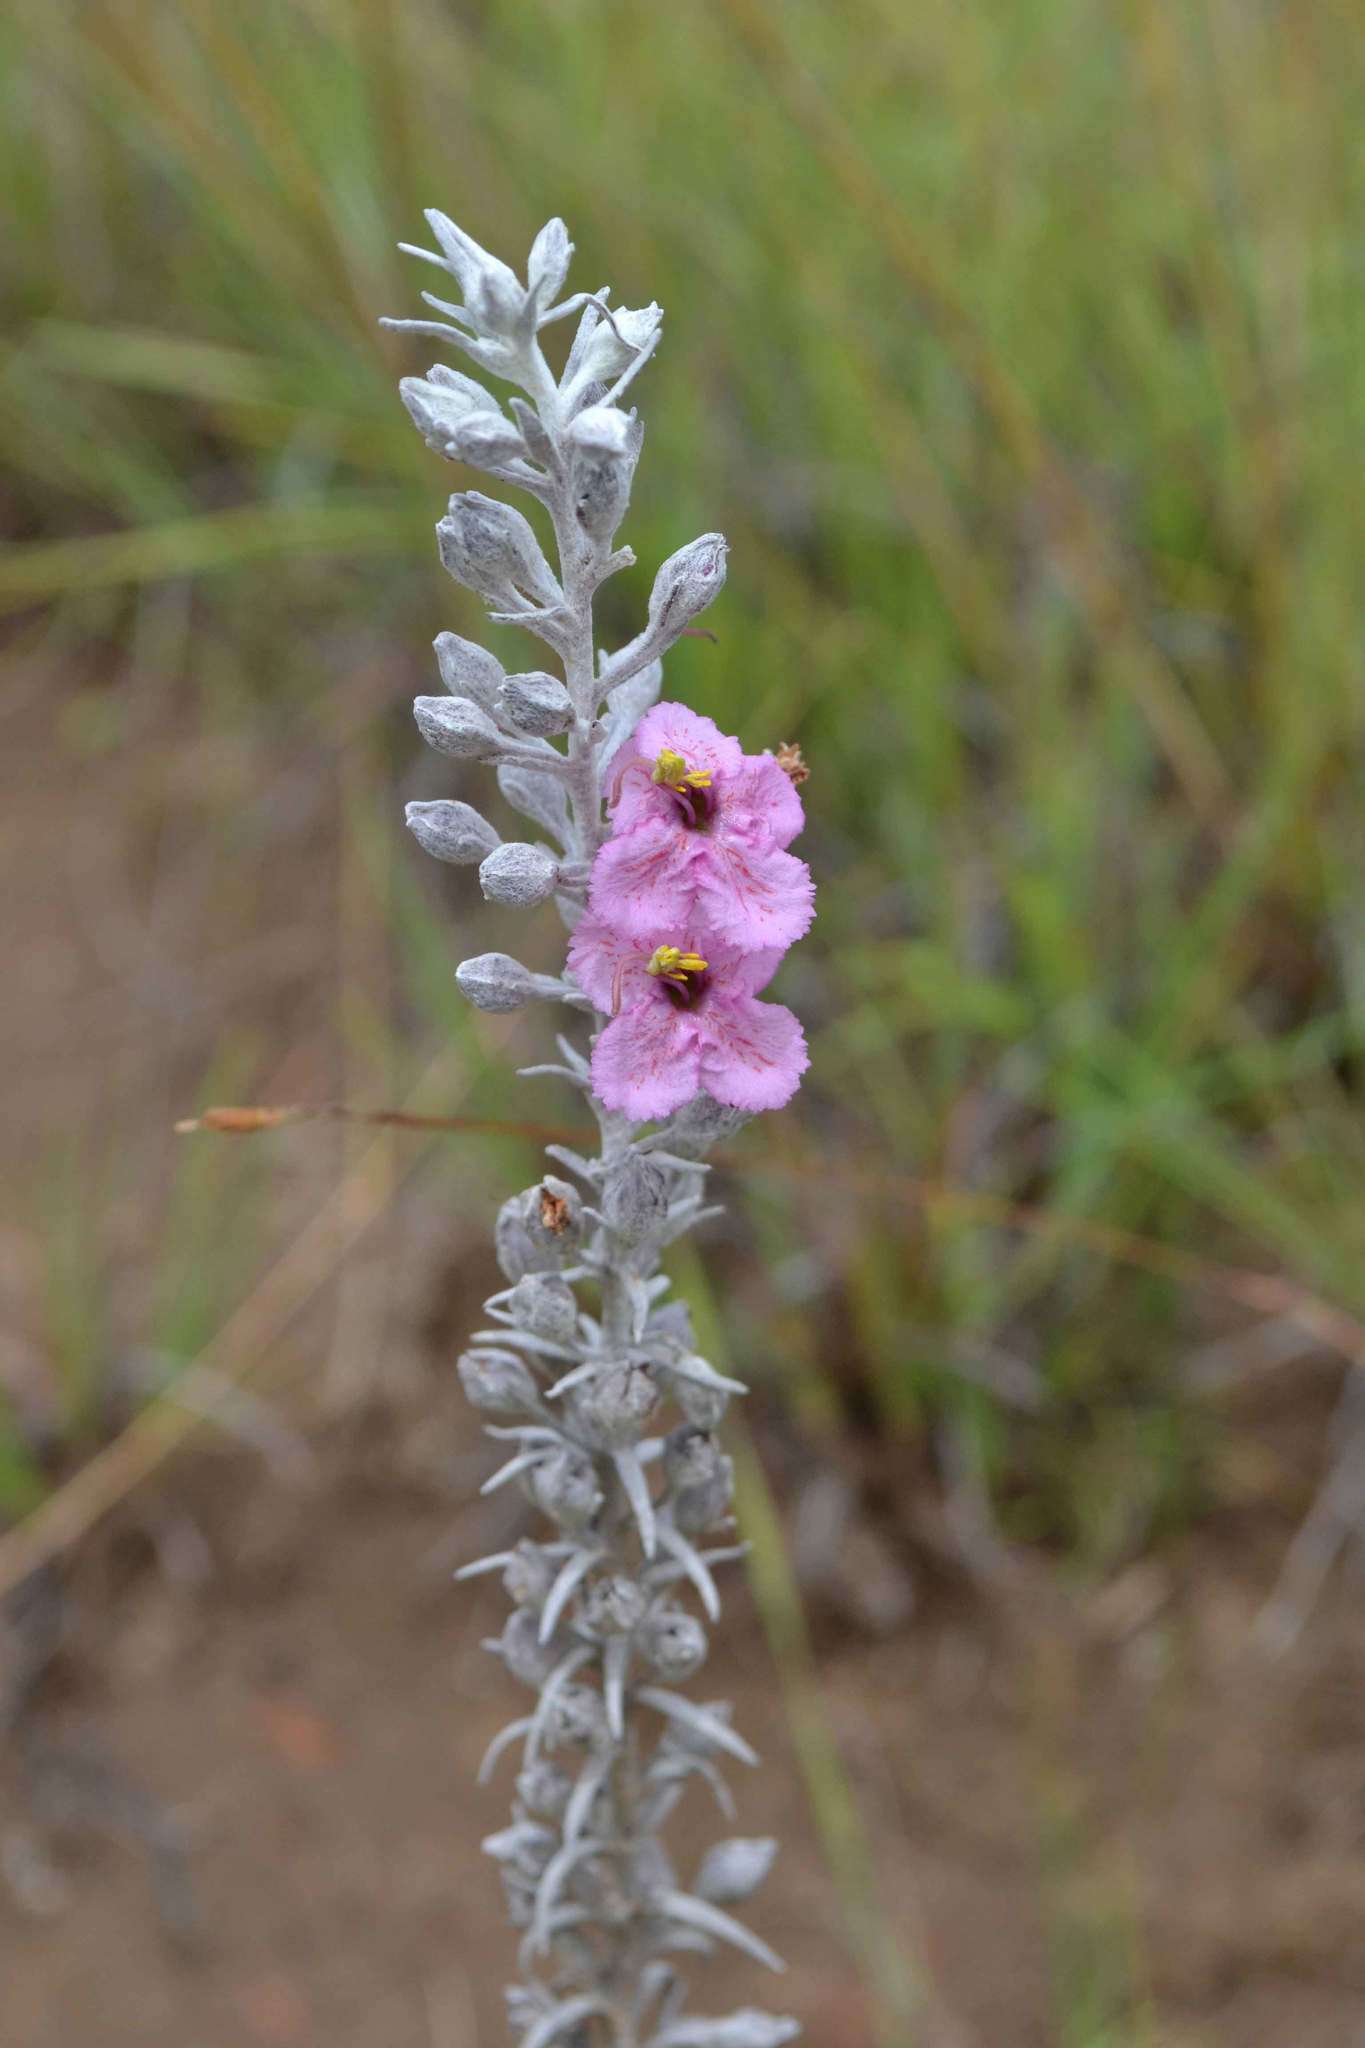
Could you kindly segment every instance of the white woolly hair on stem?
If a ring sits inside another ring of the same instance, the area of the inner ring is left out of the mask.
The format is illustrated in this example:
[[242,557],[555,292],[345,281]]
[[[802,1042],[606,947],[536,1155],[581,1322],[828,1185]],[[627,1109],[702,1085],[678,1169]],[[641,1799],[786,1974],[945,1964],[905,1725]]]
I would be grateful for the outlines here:
[[[692,2016],[679,1959],[731,1947],[773,1972],[780,1958],[730,1913],[767,1875],[773,1844],[736,1839],[717,1845],[685,1884],[659,1833],[692,1781],[732,1808],[720,1762],[758,1762],[721,1701],[697,1702],[678,1690],[706,1659],[706,1629],[721,1613],[714,1568],[741,1556],[743,1546],[699,1547],[707,1532],[729,1528],[732,1470],[715,1433],[730,1399],[745,1390],[696,1355],[687,1313],[657,1269],[663,1247],[710,1214],[700,1198],[706,1148],[744,1121],[744,1109],[700,1089],[655,1128],[603,1100],[582,1047],[560,1037],[561,1062],[523,1070],[564,1080],[583,1095],[601,1134],[596,1158],[552,1148],[571,1180],[551,1174],[502,1205],[495,1244],[507,1285],[485,1304],[493,1327],[475,1334],[459,1366],[466,1394],[510,1453],[482,1490],[519,1485],[551,1531],[464,1567],[460,1579],[500,1571],[513,1606],[493,1648],[535,1702],[492,1742],[480,1778],[520,1750],[512,1823],[483,1844],[498,1865],[521,1946],[522,1979],[507,1990],[509,2025],[523,2048],[778,2048],[800,2030],[794,2020],[748,2007],[719,2017]],[[662,658],[724,584],[726,542],[708,533],[674,553],[655,576],[644,626],[624,648],[598,659],[592,627],[595,591],[635,557],[614,541],[629,499],[644,428],[620,402],[660,341],[659,308],[612,308],[607,288],[560,299],[573,249],[558,219],[535,236],[523,280],[437,211],[426,216],[438,249],[409,249],[453,278],[459,303],[422,295],[444,319],[385,322],[400,331],[438,336],[478,371],[518,393],[504,404],[470,373],[443,364],[401,382],[403,401],[430,448],[529,493],[553,528],[554,563],[521,513],[477,491],[456,492],[436,530],[443,566],[482,599],[495,622],[520,625],[551,651],[562,672],[508,676],[490,652],[449,633],[436,642],[445,694],[417,700],[418,728],[438,752],[494,766],[500,792],[544,837],[511,845],[466,801],[410,805],[413,835],[436,858],[478,866],[482,893],[499,904],[528,907],[554,897],[571,932],[585,915],[592,875],[625,779],[613,764],[661,693]],[[569,973],[541,974],[496,951],[462,963],[457,978],[474,1005],[495,1012],[543,1000],[590,1012],[595,1043],[622,1001],[599,1007]],[[647,967],[669,986],[632,985],[684,1005],[699,998],[707,962],[672,945]],[[635,779],[674,796],[693,825],[714,801],[710,779],[682,764]],[[546,360],[540,336],[576,312],[579,325],[557,376]]]

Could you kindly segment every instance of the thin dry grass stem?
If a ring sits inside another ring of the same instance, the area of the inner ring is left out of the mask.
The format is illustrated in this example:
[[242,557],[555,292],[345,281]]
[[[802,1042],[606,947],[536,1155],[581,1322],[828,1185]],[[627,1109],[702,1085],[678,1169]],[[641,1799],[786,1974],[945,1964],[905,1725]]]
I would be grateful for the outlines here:
[[[116,1437],[21,1522],[0,1538],[0,1596],[61,1555],[210,1422],[215,1388],[243,1380],[274,1356],[281,1334],[388,1206],[390,1183],[376,1181],[369,1149],[196,1359],[178,1377],[173,1391],[151,1403]],[[442,1054],[429,1065],[413,1095],[418,1100],[434,1089],[450,1094],[463,1083],[452,1055]],[[394,1179],[395,1188],[421,1155],[413,1154]],[[204,1411],[194,1405],[203,1395]]]

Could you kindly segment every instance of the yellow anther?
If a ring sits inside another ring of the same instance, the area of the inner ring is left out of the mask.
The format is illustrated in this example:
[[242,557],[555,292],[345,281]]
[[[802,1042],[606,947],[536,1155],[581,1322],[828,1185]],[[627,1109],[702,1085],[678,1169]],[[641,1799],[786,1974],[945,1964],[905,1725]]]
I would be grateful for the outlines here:
[[675,751],[665,748],[660,751],[651,773],[651,780],[657,785],[673,789],[681,793],[689,789],[708,789],[713,781],[711,771],[703,769],[689,769],[685,757]]
[[696,952],[684,951],[676,946],[661,945],[655,951],[646,966],[646,972],[654,976],[685,981],[686,977],[706,971],[709,963]]

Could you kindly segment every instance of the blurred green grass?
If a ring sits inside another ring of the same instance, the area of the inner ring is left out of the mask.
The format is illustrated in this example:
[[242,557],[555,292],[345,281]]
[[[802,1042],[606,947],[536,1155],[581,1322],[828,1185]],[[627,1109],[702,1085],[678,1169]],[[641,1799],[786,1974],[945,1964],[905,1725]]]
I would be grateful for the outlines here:
[[[626,635],[655,559],[703,527],[723,526],[735,549],[715,647],[693,641],[672,658],[669,686],[763,745],[802,740],[822,914],[787,983],[811,1027],[815,1067],[798,1116],[764,1134],[752,1236],[778,1262],[773,1290],[740,1297],[738,1347],[768,1365],[813,1429],[852,1422],[910,1450],[947,1418],[1011,1530],[1102,1566],[1199,1499],[1183,1365],[1208,1318],[1181,1279],[1108,1255],[1090,1225],[1280,1273],[1345,1309],[1365,1310],[1360,1074],[1365,937],[1360,905],[1361,210],[1362,39],[1348,8],[1252,9],[1223,0],[1002,0],[974,11],[720,0],[678,10],[576,0],[453,7],[412,0],[191,0],[171,11],[124,0],[19,0],[0,28],[3,180],[11,196],[0,422],[11,466],[0,596],[17,649],[64,648],[85,684],[130,637],[147,587],[186,580],[193,592],[186,710],[268,731],[284,703],[327,726],[351,629],[420,684],[431,633],[478,622],[436,567],[429,529],[456,477],[412,435],[391,384],[428,358],[374,324],[415,307],[419,281],[393,248],[438,203],[508,256],[556,211],[578,239],[577,279],[666,304],[666,346],[642,393],[650,439],[628,532],[643,568],[611,589],[602,638]],[[403,999],[440,1030],[471,1033],[442,990],[460,944],[399,855],[381,886],[395,920]],[[1020,1359],[1045,1398],[1023,1421],[959,1366],[967,1353]],[[380,737],[396,774],[411,748],[400,687]],[[401,1084],[402,1037],[365,1069]]]

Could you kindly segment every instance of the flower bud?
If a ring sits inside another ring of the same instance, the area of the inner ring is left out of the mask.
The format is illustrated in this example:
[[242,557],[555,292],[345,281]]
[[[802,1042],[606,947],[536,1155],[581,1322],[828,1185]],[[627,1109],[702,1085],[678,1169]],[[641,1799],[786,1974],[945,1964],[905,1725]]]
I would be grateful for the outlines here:
[[694,1674],[706,1660],[708,1641],[704,1627],[696,1618],[681,1609],[664,1609],[653,1614],[640,1632],[640,1645],[642,1652],[660,1676],[671,1683],[682,1682]]
[[622,1450],[639,1442],[662,1399],[652,1374],[647,1366],[624,1363],[608,1368],[580,1390],[575,1399],[573,1412],[577,1421],[603,1447]]
[[677,639],[691,620],[707,607],[725,583],[728,543],[720,533],[710,533],[693,541],[667,559],[658,572],[651,594],[648,616],[650,636],[670,644]]
[[555,1565],[540,1546],[524,1537],[516,1544],[503,1571],[503,1584],[509,1598],[519,1605],[538,1610],[542,1607],[554,1581]]
[[452,438],[454,451],[463,461],[483,467],[499,468],[524,457],[526,453],[523,439],[516,426],[499,411],[495,410],[470,412],[459,422]]
[[538,312],[542,312],[554,302],[565,280],[574,248],[562,219],[556,217],[547,222],[534,239],[528,258],[527,273],[528,290],[535,302]]
[[500,845],[480,864],[479,881],[484,897],[489,901],[517,908],[533,907],[547,900],[554,892],[558,880],[559,864],[546,848],[532,844],[514,842]]
[[405,808],[405,823],[424,850],[438,859],[458,864],[469,864],[481,861],[501,843],[494,827],[467,803],[450,800],[411,802]]
[[509,1614],[498,1643],[499,1652],[510,1673],[524,1684],[539,1690],[563,1656],[563,1645],[541,1644],[538,1617],[532,1606],[519,1605]]
[[457,1368],[467,1399],[480,1412],[498,1415],[519,1414],[538,1406],[538,1389],[532,1374],[522,1360],[510,1352],[492,1349],[480,1349],[467,1352],[458,1359]]
[[458,758],[493,759],[503,750],[505,742],[490,718],[470,699],[421,696],[414,701],[414,715],[423,739],[434,749]]
[[695,1895],[720,1905],[738,1903],[748,1898],[766,1878],[776,1854],[777,1844],[773,1838],[734,1838],[717,1844],[705,1855],[693,1888]]
[[573,484],[576,515],[582,529],[601,544],[611,541],[628,505],[634,475],[644,431],[637,418],[611,406],[592,406],[579,413],[570,426],[569,438],[573,448]]
[[445,258],[445,265],[459,282],[468,316],[479,333],[501,337],[517,336],[526,319],[527,293],[509,267],[486,251],[444,214],[432,208],[424,214]]
[[664,1168],[638,1152],[631,1152],[608,1183],[603,1204],[603,1213],[609,1225],[627,1245],[635,1245],[647,1238],[666,1218],[669,1199],[669,1178]]
[[582,1235],[582,1199],[574,1185],[548,1174],[519,1198],[522,1206],[521,1219],[533,1245],[562,1259],[576,1249]]
[[687,1534],[700,1534],[715,1526],[727,1513],[733,1497],[733,1471],[727,1458],[725,1475],[708,1486],[675,1493],[672,1497],[674,1519],[678,1528]]
[[706,1093],[699,1093],[681,1108],[670,1121],[668,1143],[669,1149],[688,1157],[700,1157],[715,1144],[729,1142],[750,1119],[750,1114],[719,1103]]
[[551,1519],[566,1530],[585,1529],[594,1519],[603,1505],[603,1497],[592,1461],[586,1454],[568,1447],[552,1452],[530,1471],[529,1490],[536,1505]]
[[671,1490],[683,1490],[710,1483],[724,1470],[725,1456],[717,1439],[705,1430],[684,1424],[669,1433],[664,1443],[663,1464],[666,1480]]
[[567,731],[573,720],[572,700],[564,683],[543,671],[506,676],[498,692],[497,713],[504,723],[521,733],[536,736],[553,736]]
[[704,1431],[711,1431],[719,1426],[729,1406],[730,1394],[724,1386],[704,1384],[681,1374],[670,1373],[665,1370],[661,1376],[670,1394],[689,1422]]
[[488,650],[451,632],[441,632],[433,643],[443,685],[453,696],[470,698],[490,717],[495,712],[497,695],[504,676],[502,665]]
[[410,377],[401,379],[399,387],[401,399],[419,432],[432,450],[446,456],[452,452],[451,445],[461,425],[468,417],[495,406],[495,400],[471,378],[444,365],[432,367],[425,379]]
[[516,1781],[517,1796],[523,1806],[532,1813],[550,1820],[562,1819],[573,1789],[573,1781],[566,1773],[544,1759],[539,1759],[521,1771]]
[[562,594],[527,520],[513,508],[476,491],[451,496],[447,514],[436,526],[441,562],[454,578],[499,608],[514,608],[518,591],[545,605],[559,604]]
[[534,981],[530,971],[510,956],[500,953],[489,953],[461,962],[456,969],[456,979],[461,992],[474,1007],[491,1012],[506,1012],[522,1007],[534,992]]
[[572,1338],[577,1330],[578,1305],[571,1287],[556,1273],[528,1272],[515,1283],[508,1300],[508,1308],[518,1326],[535,1334],[562,1344]]
[[544,1717],[544,1739],[547,1747],[553,1749],[566,1745],[586,1747],[598,1738],[604,1727],[604,1710],[600,1693],[584,1684],[566,1684],[559,1689]]
[[576,351],[575,382],[581,389],[592,383],[608,381],[627,368],[652,339],[662,320],[662,309],[654,302],[640,309],[619,308],[614,310],[610,319],[599,317],[584,348]]
[[598,1639],[629,1634],[641,1623],[647,1610],[647,1598],[637,1581],[623,1574],[615,1574],[596,1582],[582,1599],[579,1618],[584,1629]]

